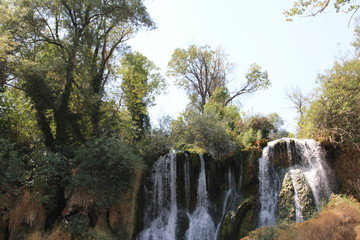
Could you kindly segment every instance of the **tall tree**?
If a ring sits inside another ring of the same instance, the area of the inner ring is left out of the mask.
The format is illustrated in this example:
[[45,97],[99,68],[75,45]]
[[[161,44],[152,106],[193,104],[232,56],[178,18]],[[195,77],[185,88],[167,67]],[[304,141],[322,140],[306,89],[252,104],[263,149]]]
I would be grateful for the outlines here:
[[[12,72],[20,86],[27,91],[34,104],[38,117],[38,123],[45,137],[45,143],[49,146],[66,143],[70,135],[81,141],[84,139],[84,132],[79,125],[80,114],[85,114],[90,119],[92,134],[97,134],[101,115],[100,108],[105,85],[113,73],[112,68],[113,57],[117,51],[127,39],[140,28],[152,28],[153,24],[141,0],[126,1],[122,0],[109,1],[105,0],[56,0],[52,1],[48,0],[11,0],[3,2],[7,9],[7,14],[17,16],[17,18],[4,17],[1,21],[1,26],[7,26],[5,30],[9,32],[18,45],[17,54],[19,66]],[[55,133],[49,125],[53,118],[55,125]],[[86,106],[90,109],[85,111],[78,107]],[[48,113],[50,109],[51,118]]]
[[121,61],[121,65],[119,72],[122,77],[122,82],[121,87],[123,91],[125,104],[126,107],[130,113],[134,126],[134,139],[139,140],[144,136],[145,130],[149,129],[150,123],[149,124],[148,107],[154,103],[154,98],[165,86],[164,80],[158,72],[159,69],[150,61],[145,56],[138,52],[125,54]]
[[223,104],[226,105],[230,103],[235,98],[243,94],[250,93],[260,89],[267,88],[270,84],[268,79],[267,72],[262,72],[259,66],[255,64],[251,66],[249,72],[246,76],[247,81],[242,85],[238,91],[229,94],[226,84],[229,82],[228,75],[231,74],[234,67],[234,64],[228,61],[227,56],[221,48],[213,50],[208,46],[200,46],[192,45],[185,49],[181,49],[179,48],[174,51],[172,58],[168,64],[168,75],[172,76],[176,78],[176,83],[186,90],[193,104],[202,111],[204,106],[212,96],[216,89],[222,88],[225,89],[228,95]]
[[332,141],[336,141],[352,147],[355,146],[360,152],[360,118],[359,114],[360,110],[360,59],[353,59],[342,62],[335,63],[334,67],[325,74],[319,77],[321,84],[320,91],[316,100],[312,102],[310,108],[306,113],[300,126],[301,134],[306,137],[325,137],[329,136]]

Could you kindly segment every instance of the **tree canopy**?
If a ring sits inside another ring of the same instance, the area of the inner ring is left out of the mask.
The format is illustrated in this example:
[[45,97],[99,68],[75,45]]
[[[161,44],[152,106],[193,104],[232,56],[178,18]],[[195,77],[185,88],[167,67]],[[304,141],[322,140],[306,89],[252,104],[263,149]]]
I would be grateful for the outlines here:
[[153,104],[155,96],[163,90],[165,86],[165,81],[159,73],[157,67],[143,55],[138,52],[133,53],[126,53],[121,60],[121,65],[119,72],[122,77],[122,82],[121,87],[123,91],[125,105],[129,112],[134,123],[135,138],[138,139],[142,137],[146,129],[149,129],[150,125],[150,121],[147,108]]
[[[9,0],[0,6],[4,17],[0,20],[1,32],[5,33],[4,38],[5,42],[1,52],[1,64],[2,85],[14,86],[25,91],[32,101],[36,112],[38,124],[42,132],[47,146],[62,145],[73,139],[82,142],[91,135],[95,135],[100,132],[101,108],[106,85],[114,76],[114,63],[113,58],[122,47],[124,47],[123,43],[127,40],[140,28],[152,28],[154,25],[147,12],[141,0],[127,1],[107,1],[103,0],[91,1],[47,1]],[[15,58],[18,64],[12,64],[11,58]],[[7,52],[7,58],[2,57],[3,52]],[[88,125],[84,125],[83,121],[87,121]]]
[[354,57],[349,57],[336,61],[333,67],[322,75],[319,75],[318,80],[320,84],[316,97],[311,101],[310,106],[306,109],[303,117],[300,121],[300,136],[305,137],[313,137],[330,138],[331,141],[336,142],[347,148],[356,148],[360,150],[360,97],[360,73],[359,44],[360,40],[359,35],[358,27],[356,31],[357,38],[352,45],[356,48]]
[[177,84],[186,90],[192,104],[202,111],[204,106],[209,100],[213,94],[217,89],[222,88],[227,95],[223,103],[224,105],[228,105],[232,100],[241,95],[254,92],[261,89],[265,89],[271,85],[266,71],[261,71],[261,68],[257,64],[253,64],[250,68],[246,76],[246,82],[242,84],[238,90],[234,92],[230,92],[227,88],[227,84],[230,82],[229,76],[234,69],[235,65],[227,60],[227,56],[221,48],[211,49],[208,45],[202,46],[191,45],[186,49],[181,49],[179,48],[174,51],[172,58],[168,64],[168,75],[175,77]]

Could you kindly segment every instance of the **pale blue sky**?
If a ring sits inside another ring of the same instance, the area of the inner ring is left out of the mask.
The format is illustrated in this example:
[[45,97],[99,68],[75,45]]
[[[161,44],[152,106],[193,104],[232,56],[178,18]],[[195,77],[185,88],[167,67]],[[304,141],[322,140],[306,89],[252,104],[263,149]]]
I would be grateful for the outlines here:
[[[207,44],[214,48],[221,46],[229,55],[229,59],[237,65],[232,86],[240,85],[250,65],[255,62],[268,72],[272,85],[268,90],[256,92],[250,96],[239,97],[242,111],[266,114],[276,112],[285,120],[284,128],[295,132],[297,112],[289,107],[289,103],[285,98],[285,90],[298,86],[304,91],[309,91],[315,87],[316,76],[331,67],[337,56],[351,49],[349,44],[353,39],[353,24],[348,28],[349,15],[343,14],[337,14],[332,10],[328,10],[328,13],[316,17],[302,18],[295,18],[293,22],[286,22],[282,12],[290,7],[293,1],[289,0],[157,0],[147,0],[147,4],[149,13],[157,24],[157,29],[152,31],[138,33],[136,37],[129,42],[133,49],[141,52],[165,72],[174,49],[179,48],[186,48],[191,44],[203,45]],[[177,87],[171,85],[166,94],[158,97],[155,107],[150,109],[150,114],[153,120],[165,115],[176,117],[184,110],[187,102],[184,92]],[[174,79],[166,78],[170,84]]]

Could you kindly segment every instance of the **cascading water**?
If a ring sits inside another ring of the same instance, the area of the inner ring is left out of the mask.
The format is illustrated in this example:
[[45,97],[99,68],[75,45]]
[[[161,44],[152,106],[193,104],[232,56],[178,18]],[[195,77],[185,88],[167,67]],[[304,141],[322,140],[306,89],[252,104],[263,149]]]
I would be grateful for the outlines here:
[[177,212],[178,212],[176,196],[176,167],[175,154],[171,153],[161,158],[154,163],[152,176],[153,188],[151,200],[148,206],[147,213],[145,217],[145,224],[146,228],[139,234],[138,239],[141,240],[168,240],[176,238]]
[[[158,159],[153,165],[151,179],[151,183],[145,193],[147,200],[144,219],[144,229],[138,234],[137,239],[142,240],[215,240],[219,239],[221,225],[226,214],[234,204],[239,197],[236,184],[235,177],[230,168],[226,170],[228,173],[225,179],[220,180],[226,184],[228,190],[218,193],[222,195],[221,204],[215,204],[210,201],[207,186],[206,164],[203,155],[199,155],[199,162],[192,165],[191,159],[186,155],[182,162],[177,162],[176,154],[172,153]],[[194,184],[198,185],[196,189],[192,188]],[[222,216],[213,216],[216,213]],[[194,174],[194,169],[199,172]],[[196,193],[196,200],[194,198]]]
[[304,220],[301,209],[301,204],[299,198],[297,189],[301,188],[298,185],[298,181],[296,181],[297,170],[293,169],[292,168],[289,172],[291,177],[292,183],[294,190],[294,200],[295,208],[296,218],[296,222],[300,222],[304,221]]
[[215,226],[212,218],[209,213],[209,206],[208,193],[206,187],[205,163],[204,162],[203,155],[200,155],[200,160],[201,168],[199,177],[198,181],[197,198],[197,203],[195,211],[189,217],[190,222],[188,231],[186,233],[186,240],[202,240],[206,239],[210,240],[214,239],[215,233]]
[[[259,226],[274,226],[276,223],[276,217],[278,206],[278,195],[281,188],[281,180],[286,172],[290,175],[293,188],[294,206],[296,214],[296,221],[300,222],[304,220],[302,211],[306,208],[302,206],[301,198],[299,191],[303,191],[304,187],[299,185],[305,184],[310,186],[312,195],[318,210],[321,202],[328,199],[331,193],[331,190],[326,171],[326,164],[323,160],[323,154],[320,145],[314,140],[304,140],[290,139],[284,138],[268,143],[268,145],[263,151],[262,156],[259,160],[259,178],[260,186],[259,190],[261,207],[259,217]],[[287,163],[284,163],[284,154],[280,153],[276,153],[277,149],[285,141],[287,150]],[[301,184],[302,177],[306,182]],[[278,166],[282,164],[284,166]]]
[[259,218],[259,226],[263,226],[265,225],[270,226],[274,226],[276,223],[276,219],[275,215],[277,204],[277,196],[280,186],[278,175],[274,169],[272,164],[270,163],[269,158],[272,154],[273,146],[276,142],[272,142],[267,144],[269,145],[263,149],[262,156],[259,160],[259,180],[260,186],[259,184],[260,198],[261,208]]

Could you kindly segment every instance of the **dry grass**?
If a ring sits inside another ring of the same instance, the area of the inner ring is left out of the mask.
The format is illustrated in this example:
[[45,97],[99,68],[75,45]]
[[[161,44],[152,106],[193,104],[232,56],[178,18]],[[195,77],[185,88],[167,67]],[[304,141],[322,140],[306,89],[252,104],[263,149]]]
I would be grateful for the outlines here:
[[347,198],[348,197],[341,198],[338,196],[334,196],[327,207],[321,211],[317,217],[303,223],[290,224],[286,225],[281,225],[274,228],[264,228],[255,230],[248,239],[257,240],[267,240],[271,239],[282,240],[290,240],[288,239],[297,240],[360,240],[360,204],[355,199]]
[[59,228],[61,227],[56,227],[58,228],[54,229],[46,239],[47,240],[72,240],[71,234],[69,233],[65,233]]
[[26,191],[23,195],[21,199],[17,202],[15,208],[10,211],[9,220],[9,232],[16,232],[18,228],[24,224],[28,226],[32,229],[36,231],[41,231],[44,229],[46,218],[46,211],[39,200],[33,197],[30,193]]
[[321,240],[325,239],[330,240],[349,240],[357,238],[357,233],[356,229],[360,226],[360,211],[358,207],[349,204],[344,202],[341,202],[321,212],[318,218],[309,221],[299,226],[298,231],[298,240],[306,240],[310,239],[315,240]]

